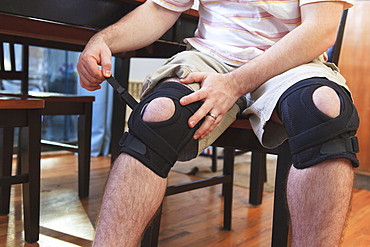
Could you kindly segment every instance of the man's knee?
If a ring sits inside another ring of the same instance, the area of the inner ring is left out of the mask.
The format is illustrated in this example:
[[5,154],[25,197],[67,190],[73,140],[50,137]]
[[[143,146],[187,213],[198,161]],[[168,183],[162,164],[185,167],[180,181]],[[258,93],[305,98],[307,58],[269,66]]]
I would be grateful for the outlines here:
[[326,160],[340,158],[345,158],[352,161],[353,166],[358,166],[358,161],[355,153],[358,153],[358,142],[355,136],[359,123],[357,112],[347,91],[338,85],[323,78],[310,78],[294,85],[283,94],[278,103],[278,113],[288,133],[293,165],[297,168],[305,168]]
[[124,152],[134,157],[158,175],[162,177],[167,177],[169,171],[179,157],[180,153],[192,140],[193,135],[201,123],[193,128],[188,127],[188,119],[198,110],[202,103],[198,102],[183,106],[178,102],[182,97],[193,92],[191,89],[177,82],[163,82],[156,87],[153,92],[144,98],[133,110],[128,122],[129,131],[124,134],[120,141],[120,152]]

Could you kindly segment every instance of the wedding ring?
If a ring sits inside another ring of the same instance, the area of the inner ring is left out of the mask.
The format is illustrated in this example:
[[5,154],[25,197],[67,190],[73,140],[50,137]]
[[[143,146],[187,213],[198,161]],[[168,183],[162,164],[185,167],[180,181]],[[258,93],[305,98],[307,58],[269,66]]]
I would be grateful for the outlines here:
[[217,116],[211,113],[208,113],[207,116],[209,116],[215,120],[216,120]]

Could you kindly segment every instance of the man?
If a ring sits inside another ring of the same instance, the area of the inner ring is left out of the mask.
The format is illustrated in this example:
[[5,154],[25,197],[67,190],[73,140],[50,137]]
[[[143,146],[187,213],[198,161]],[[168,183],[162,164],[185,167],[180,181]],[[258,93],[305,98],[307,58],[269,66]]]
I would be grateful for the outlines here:
[[[358,117],[349,95],[343,78],[334,66],[326,63],[322,54],[334,43],[342,10],[351,6],[347,0],[331,1],[316,0],[263,2],[247,1],[200,1],[199,10],[200,18],[198,28],[194,37],[186,40],[190,49],[173,57],[161,68],[149,76],[144,84],[141,103],[135,108],[129,122],[130,133],[125,133],[120,143],[122,152],[115,162],[106,187],[93,246],[136,246],[139,242],[143,231],[161,203],[165,191],[167,174],[176,159],[192,159],[200,150],[210,144],[235,118],[241,106],[239,98],[245,99],[247,107],[242,113],[248,115],[257,136],[263,145],[270,147],[276,146],[289,137],[293,165],[290,171],[287,184],[287,198],[291,218],[293,246],[335,246],[339,245],[349,208],[354,174],[353,167],[358,167],[355,132],[358,126]],[[80,58],[78,66],[82,86],[89,90],[99,89],[102,81],[111,74],[111,54],[140,48],[152,43],[174,24],[182,12],[193,4],[192,0],[149,0],[116,23],[97,34],[90,40]]]

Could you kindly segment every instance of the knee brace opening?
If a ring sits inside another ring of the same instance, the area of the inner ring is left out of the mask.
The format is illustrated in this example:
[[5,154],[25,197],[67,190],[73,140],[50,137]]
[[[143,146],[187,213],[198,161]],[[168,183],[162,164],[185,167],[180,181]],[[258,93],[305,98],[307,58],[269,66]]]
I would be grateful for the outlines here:
[[[358,166],[358,161],[355,154],[358,152],[358,142],[355,136],[359,123],[358,115],[350,97],[346,90],[338,85],[323,78],[312,78],[300,82],[288,89],[282,96],[278,103],[278,114],[284,125],[289,136],[289,143],[292,155],[293,165],[297,168],[305,168],[311,166],[327,159],[342,158],[346,158],[351,160],[354,166]],[[328,86],[336,92],[340,100],[340,114],[333,118],[327,115],[317,108],[312,99],[313,92],[318,88],[324,86]]]
[[146,104],[143,108],[142,118],[144,122],[162,122],[168,120],[174,115],[175,111],[175,104],[172,99],[165,97],[160,97],[154,99],[150,102]]
[[314,104],[318,109],[326,115],[332,118],[336,117],[341,113],[341,109],[342,103],[340,99],[340,95],[333,89],[327,86],[321,86],[314,90],[312,97]]

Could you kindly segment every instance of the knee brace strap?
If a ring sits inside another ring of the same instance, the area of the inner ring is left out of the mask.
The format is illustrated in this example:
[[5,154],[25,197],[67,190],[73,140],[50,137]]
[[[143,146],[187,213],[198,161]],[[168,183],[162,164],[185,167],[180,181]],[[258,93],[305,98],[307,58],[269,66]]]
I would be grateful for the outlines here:
[[[193,128],[188,127],[188,120],[203,103],[197,102],[183,106],[178,101],[184,96],[193,92],[191,89],[177,82],[164,82],[155,88],[154,91],[145,98],[133,109],[128,122],[129,132],[124,134],[120,141],[120,152],[125,152],[136,158],[158,175],[166,178],[170,170],[179,157],[179,153],[192,139],[195,132],[199,127],[201,123]],[[146,122],[142,119],[146,106],[154,99],[160,97],[166,97],[172,99],[175,105],[175,114],[169,119],[162,122]]]
[[[293,165],[297,168],[305,168],[313,165],[325,160],[337,158],[346,158],[352,161],[353,166],[357,167],[359,163],[355,153],[359,152],[357,137],[354,136],[357,130],[359,124],[359,120],[357,112],[347,91],[338,85],[323,78],[310,78],[297,83],[290,88],[283,94],[278,103],[278,113],[283,123],[290,138],[289,143],[292,155]],[[328,86],[336,91],[341,103],[341,110],[339,116],[332,118],[320,111],[315,105],[312,99],[312,95],[315,90],[322,86]]]

